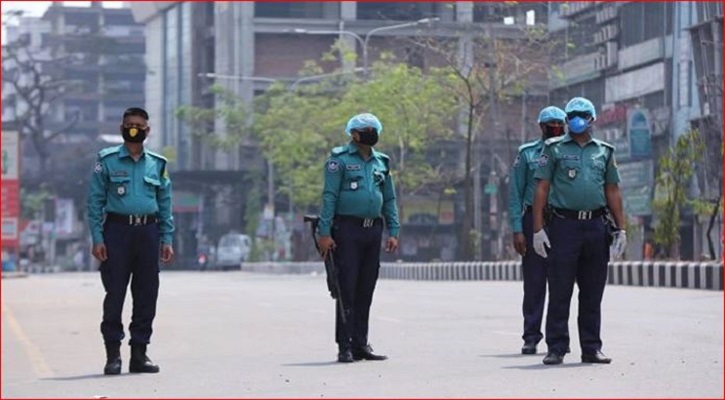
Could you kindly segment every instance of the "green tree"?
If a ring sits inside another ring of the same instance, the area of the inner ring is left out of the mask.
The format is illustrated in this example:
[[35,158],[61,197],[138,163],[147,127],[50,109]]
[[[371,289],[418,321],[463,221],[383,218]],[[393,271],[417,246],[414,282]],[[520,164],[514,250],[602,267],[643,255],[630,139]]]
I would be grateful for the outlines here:
[[656,244],[663,246],[667,257],[679,260],[680,236],[679,232],[681,216],[684,207],[693,207],[695,210],[703,206],[702,202],[696,199],[692,200],[687,197],[688,187],[695,172],[695,165],[700,161],[705,150],[705,146],[699,135],[698,131],[694,130],[680,136],[675,145],[659,158],[659,166],[656,181],[659,193],[654,196],[653,207],[657,221],[655,229],[654,240]]
[[[466,260],[474,258],[473,238],[480,237],[481,232],[473,232],[474,213],[473,176],[483,160],[480,154],[474,154],[477,145],[482,139],[482,134],[501,135],[502,125],[499,121],[498,108],[524,92],[533,89],[543,90],[541,82],[547,82],[550,71],[549,52],[556,44],[548,40],[545,29],[537,27],[523,29],[512,37],[496,38],[487,27],[485,31],[479,31],[471,24],[460,31],[458,41],[429,38],[418,44],[440,57],[445,66],[431,69],[432,73],[441,77],[440,81],[450,97],[455,100],[459,110],[461,123],[465,128],[463,135],[465,146],[463,186],[464,211],[459,240],[462,245],[461,257]],[[485,118],[488,129],[484,133],[480,128]],[[499,217],[499,226],[495,229],[500,232],[504,220]],[[493,146],[489,146],[492,158],[496,154]]]

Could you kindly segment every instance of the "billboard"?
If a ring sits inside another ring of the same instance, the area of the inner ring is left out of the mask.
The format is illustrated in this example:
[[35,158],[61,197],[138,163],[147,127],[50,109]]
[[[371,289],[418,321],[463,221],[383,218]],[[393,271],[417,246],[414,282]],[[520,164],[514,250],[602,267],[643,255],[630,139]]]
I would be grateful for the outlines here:
[[2,172],[0,189],[1,193],[0,205],[2,216],[2,234],[1,238],[3,247],[10,247],[17,248],[19,241],[19,228],[20,206],[19,191],[20,145],[19,134],[15,131],[1,131],[1,144],[0,148],[2,152],[1,167]]

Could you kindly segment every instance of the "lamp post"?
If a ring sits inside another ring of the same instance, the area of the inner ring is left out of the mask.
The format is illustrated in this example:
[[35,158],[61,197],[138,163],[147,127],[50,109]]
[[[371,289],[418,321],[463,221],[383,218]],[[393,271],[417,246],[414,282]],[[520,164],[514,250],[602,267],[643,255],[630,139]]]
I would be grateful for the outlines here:
[[322,35],[336,34],[343,35],[347,35],[353,37],[361,45],[363,52],[363,72],[366,80],[369,75],[368,47],[370,38],[373,34],[385,31],[399,29],[433,22],[441,20],[437,17],[425,18],[410,22],[394,25],[378,27],[371,30],[366,33],[364,38],[352,31],[340,30],[317,30],[295,29],[290,32],[301,34]]

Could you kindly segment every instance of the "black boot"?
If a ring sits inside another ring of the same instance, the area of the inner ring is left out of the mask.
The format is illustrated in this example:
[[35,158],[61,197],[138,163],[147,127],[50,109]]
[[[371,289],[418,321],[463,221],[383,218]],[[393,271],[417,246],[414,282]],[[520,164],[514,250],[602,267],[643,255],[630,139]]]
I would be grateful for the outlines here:
[[129,372],[134,373],[158,373],[160,369],[159,369],[158,365],[153,364],[146,354],[147,346],[146,344],[131,344],[131,357],[129,367]]
[[337,362],[342,363],[349,363],[353,362],[353,357],[350,346],[342,345],[338,345],[339,353],[338,351]]
[[122,364],[122,360],[120,354],[120,350],[121,342],[105,342],[105,347],[106,351],[107,359],[104,369],[104,375],[117,375],[121,373]]

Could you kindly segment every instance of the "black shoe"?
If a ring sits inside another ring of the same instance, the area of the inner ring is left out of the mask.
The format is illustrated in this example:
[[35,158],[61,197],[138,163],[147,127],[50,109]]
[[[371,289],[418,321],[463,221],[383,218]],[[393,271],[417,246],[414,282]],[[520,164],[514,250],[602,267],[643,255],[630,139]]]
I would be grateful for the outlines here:
[[581,361],[584,363],[590,363],[607,364],[611,363],[612,359],[604,355],[600,350],[596,352],[587,354],[585,353],[581,355]]
[[384,355],[378,355],[373,353],[373,350],[370,345],[366,345],[359,348],[352,349],[352,355],[354,360],[372,360],[379,361],[386,360],[388,357]]
[[105,343],[107,359],[106,363],[104,367],[104,375],[118,375],[121,373],[122,365],[122,360],[120,354],[120,350],[121,342],[114,342],[112,343]]
[[354,361],[352,353],[350,349],[340,349],[340,350],[337,357],[337,362],[342,363],[351,363]]
[[526,342],[521,349],[521,354],[531,355],[537,353],[537,344],[533,342]]
[[563,363],[564,355],[556,352],[549,351],[548,353],[543,360],[543,363],[547,365],[557,365]]
[[158,373],[160,370],[159,366],[152,363],[152,361],[147,357],[146,352],[147,345],[145,344],[142,345],[138,344],[131,344],[131,357],[129,367],[129,372],[134,373]]

